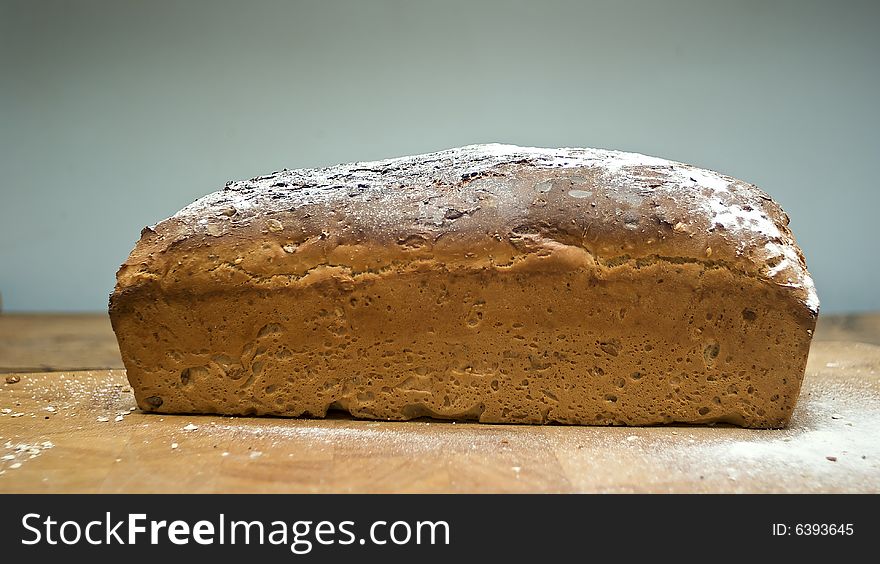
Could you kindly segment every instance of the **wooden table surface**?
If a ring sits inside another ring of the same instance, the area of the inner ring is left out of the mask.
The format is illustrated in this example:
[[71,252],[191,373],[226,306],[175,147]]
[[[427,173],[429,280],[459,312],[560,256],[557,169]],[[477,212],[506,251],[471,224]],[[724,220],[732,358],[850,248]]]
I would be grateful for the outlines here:
[[488,425],[431,421],[397,422],[358,421],[343,417],[320,420],[141,414],[135,407],[106,315],[13,315],[0,315],[0,396],[0,492],[880,492],[880,314],[820,318],[802,392],[791,426],[784,430],[749,430],[723,426],[630,428]]

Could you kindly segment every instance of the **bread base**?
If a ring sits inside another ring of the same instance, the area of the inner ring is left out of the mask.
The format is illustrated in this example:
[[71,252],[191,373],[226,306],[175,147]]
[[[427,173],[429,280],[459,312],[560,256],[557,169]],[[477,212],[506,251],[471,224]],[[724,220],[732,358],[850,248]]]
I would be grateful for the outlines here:
[[799,391],[815,319],[778,286],[707,263],[639,260],[598,267],[556,271],[452,270],[433,267],[407,271],[364,274],[354,278],[329,274],[309,285],[263,291],[251,286],[214,293],[165,293],[156,286],[143,286],[111,306],[113,323],[140,409],[165,413],[215,413],[236,415],[323,416],[330,410],[342,410],[362,418],[405,420],[424,416],[495,423],[547,423],[617,425],[724,422],[749,427],[781,427],[787,425]]

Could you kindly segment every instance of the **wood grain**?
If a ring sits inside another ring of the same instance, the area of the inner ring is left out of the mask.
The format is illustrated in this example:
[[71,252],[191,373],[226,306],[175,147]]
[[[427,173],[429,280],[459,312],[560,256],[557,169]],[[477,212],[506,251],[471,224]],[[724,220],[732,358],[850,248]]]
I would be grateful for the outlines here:
[[107,314],[17,314],[3,313],[0,317],[0,373],[19,372],[40,372],[105,368],[110,369],[119,369],[123,367],[117,343]]
[[429,421],[399,422],[356,421],[343,417],[320,420],[154,415],[131,410],[135,402],[122,370],[21,374],[17,383],[0,385],[0,428],[0,492],[880,492],[880,347],[860,343],[815,342],[802,392],[791,427],[784,430],[748,430],[729,427],[665,427],[637,428],[505,426]]

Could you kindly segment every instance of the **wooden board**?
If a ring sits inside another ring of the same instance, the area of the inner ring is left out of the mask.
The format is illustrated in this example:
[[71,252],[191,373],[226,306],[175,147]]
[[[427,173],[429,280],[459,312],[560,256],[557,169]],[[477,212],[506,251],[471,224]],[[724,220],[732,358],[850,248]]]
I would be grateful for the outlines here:
[[836,341],[859,342],[880,345],[880,313],[870,313],[866,314],[832,315],[820,315],[813,341]]
[[5,313],[0,316],[0,373],[19,372],[41,372],[65,370],[99,369],[122,369],[123,365],[116,340],[107,314],[13,314]]
[[132,410],[134,402],[123,371],[91,371],[21,374],[17,383],[0,385],[0,418],[0,492],[880,492],[880,347],[855,343],[815,342],[804,387],[791,427],[785,430],[747,430],[729,427],[673,427],[631,428],[506,426],[431,421],[375,422],[346,419],[310,420],[154,415]]

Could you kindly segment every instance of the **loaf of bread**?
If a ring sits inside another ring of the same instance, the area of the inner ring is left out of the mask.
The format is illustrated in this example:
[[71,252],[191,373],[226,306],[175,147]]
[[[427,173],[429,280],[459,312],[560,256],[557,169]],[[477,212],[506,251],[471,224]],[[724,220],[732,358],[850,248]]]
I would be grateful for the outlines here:
[[596,149],[541,149],[492,144],[471,146],[423,155],[313,169],[282,171],[227,185],[144,232],[118,274],[109,312],[139,408],[154,412],[323,417],[332,409],[364,418],[404,420],[423,416],[497,423],[547,423],[621,425],[724,422],[749,427],[781,427],[787,424],[799,393],[819,305],[814,286],[781,208],[756,186],[714,172],[644,155]]

